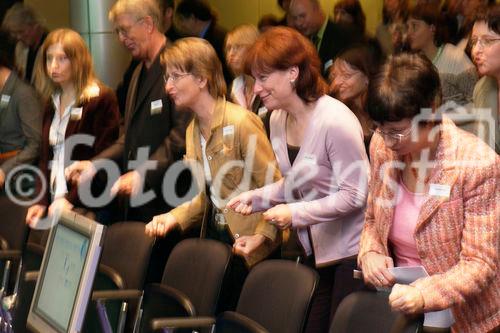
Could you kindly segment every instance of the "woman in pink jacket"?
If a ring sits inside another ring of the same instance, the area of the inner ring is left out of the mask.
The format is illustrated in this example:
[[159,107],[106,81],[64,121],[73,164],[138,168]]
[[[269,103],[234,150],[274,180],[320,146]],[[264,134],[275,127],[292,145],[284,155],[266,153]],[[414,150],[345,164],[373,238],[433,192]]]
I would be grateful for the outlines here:
[[[500,158],[492,149],[475,136],[456,127],[438,108],[441,99],[439,75],[430,61],[421,55],[400,54],[388,60],[370,86],[369,113],[378,127],[372,139],[370,148],[371,164],[371,179],[364,227],[362,232],[358,262],[363,271],[365,282],[378,287],[392,287],[389,301],[393,309],[411,314],[442,310],[451,308],[455,321],[453,332],[491,332],[500,327],[500,272],[499,268],[500,220]],[[429,275],[408,285],[395,284],[395,279],[388,269],[394,266],[413,266],[422,265]]]

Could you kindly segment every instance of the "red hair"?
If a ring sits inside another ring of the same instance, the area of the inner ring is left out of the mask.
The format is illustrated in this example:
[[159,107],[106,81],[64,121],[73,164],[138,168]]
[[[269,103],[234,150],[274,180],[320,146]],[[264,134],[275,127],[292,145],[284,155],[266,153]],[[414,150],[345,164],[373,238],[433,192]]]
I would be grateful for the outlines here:
[[276,70],[286,70],[293,66],[297,66],[299,70],[299,75],[295,83],[296,92],[299,97],[306,102],[313,102],[323,95],[327,93],[327,85],[321,75],[321,62],[314,46],[308,39],[295,30],[287,27],[275,27],[268,30],[261,35],[250,49],[247,54],[245,61],[245,72],[250,76],[252,72],[265,73],[269,73]]

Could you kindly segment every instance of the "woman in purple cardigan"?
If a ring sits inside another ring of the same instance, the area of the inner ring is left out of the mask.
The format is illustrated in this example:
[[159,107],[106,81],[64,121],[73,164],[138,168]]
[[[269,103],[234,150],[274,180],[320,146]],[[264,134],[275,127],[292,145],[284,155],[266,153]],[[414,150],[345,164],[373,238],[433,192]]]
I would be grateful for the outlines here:
[[326,332],[338,305],[343,297],[360,287],[361,283],[353,280],[353,270],[356,266],[359,240],[364,217],[369,167],[363,141],[362,129],[355,115],[342,103],[326,95],[327,86],[321,77],[320,61],[312,43],[291,28],[272,28],[263,34],[249,51],[246,66],[256,80],[254,91],[261,98],[267,109],[274,110],[270,119],[270,138],[281,171],[285,178],[262,188],[240,194],[228,203],[229,207],[243,215],[265,210],[264,216],[267,221],[283,230],[289,230],[289,240],[295,239],[302,250],[304,263],[317,269],[320,276],[320,285],[315,296],[307,326],[307,332]]

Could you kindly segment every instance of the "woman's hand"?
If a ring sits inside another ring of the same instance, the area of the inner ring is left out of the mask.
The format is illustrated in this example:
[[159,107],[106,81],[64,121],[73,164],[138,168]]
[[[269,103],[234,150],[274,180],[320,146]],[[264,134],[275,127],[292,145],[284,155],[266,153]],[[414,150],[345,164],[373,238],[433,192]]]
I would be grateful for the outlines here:
[[164,237],[167,233],[178,225],[177,221],[176,221],[174,216],[168,213],[159,215],[153,217],[152,221],[148,223],[145,227],[145,231],[146,235],[153,237],[157,236],[160,237]]
[[111,189],[111,194],[114,195],[118,194],[128,196],[135,196],[140,192],[142,184],[142,180],[139,172],[135,171],[129,171],[120,177],[114,184]]
[[412,286],[406,285],[395,284],[393,287],[389,297],[389,303],[394,311],[400,311],[406,314],[413,314],[422,313],[424,309],[424,301],[423,296],[419,289]]
[[70,210],[74,207],[73,206],[66,198],[62,197],[61,198],[55,199],[51,204],[49,207],[48,212],[49,215],[53,215],[57,212],[59,212],[65,210]]
[[240,194],[233,198],[227,203],[226,207],[233,210],[234,211],[243,215],[249,215],[251,214],[253,210],[252,205],[252,191],[248,191]]
[[292,223],[292,214],[290,209],[287,204],[279,204],[263,213],[264,219],[271,224],[275,225],[278,229],[284,230],[290,228]]
[[74,162],[69,166],[65,170],[65,178],[71,183],[75,184],[79,184],[88,181],[94,177],[96,170],[92,162],[87,160],[88,161],[78,161]]
[[243,257],[248,257],[258,248],[266,241],[266,237],[260,234],[256,234],[251,236],[242,236],[236,239],[233,245],[233,251],[234,253]]
[[392,258],[375,252],[368,252],[361,258],[361,265],[363,273],[364,282],[372,285],[376,287],[392,287],[395,282],[394,276],[387,269],[394,267],[394,264]]
[[47,207],[43,205],[37,204],[30,207],[27,212],[26,220],[26,224],[28,224],[31,228],[35,227],[39,220],[43,215],[44,214]]

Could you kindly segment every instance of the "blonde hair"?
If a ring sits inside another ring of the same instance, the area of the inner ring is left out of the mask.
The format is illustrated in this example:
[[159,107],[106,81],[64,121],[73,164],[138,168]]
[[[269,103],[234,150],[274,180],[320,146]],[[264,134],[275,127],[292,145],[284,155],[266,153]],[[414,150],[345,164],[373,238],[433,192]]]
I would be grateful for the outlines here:
[[185,72],[195,76],[207,79],[208,90],[211,96],[215,98],[220,98],[226,96],[226,84],[223,75],[222,66],[218,57],[214,49],[206,40],[200,38],[190,37],[177,40],[172,46],[167,48],[161,55],[161,64],[167,68],[177,68]]
[[234,44],[253,45],[259,36],[259,32],[256,26],[249,24],[245,24],[235,27],[234,29],[227,33],[225,43],[226,53],[228,45]]
[[49,100],[52,94],[56,92],[59,88],[50,78],[47,72],[47,51],[49,47],[55,44],[60,43],[71,64],[72,79],[76,92],[77,99],[75,103],[79,104],[89,99],[95,95],[95,89],[90,89],[95,85],[100,83],[96,77],[93,68],[93,64],[91,55],[83,38],[75,31],[68,29],[58,29],[51,32],[47,37],[41,47],[38,58],[35,65],[35,72],[34,83],[35,87],[45,102]]
[[108,19],[113,23],[115,23],[117,18],[119,15],[128,14],[133,16],[137,21],[149,15],[152,19],[153,23],[157,30],[161,30],[163,25],[163,18],[158,2],[154,0],[117,0],[111,8],[108,15]]

